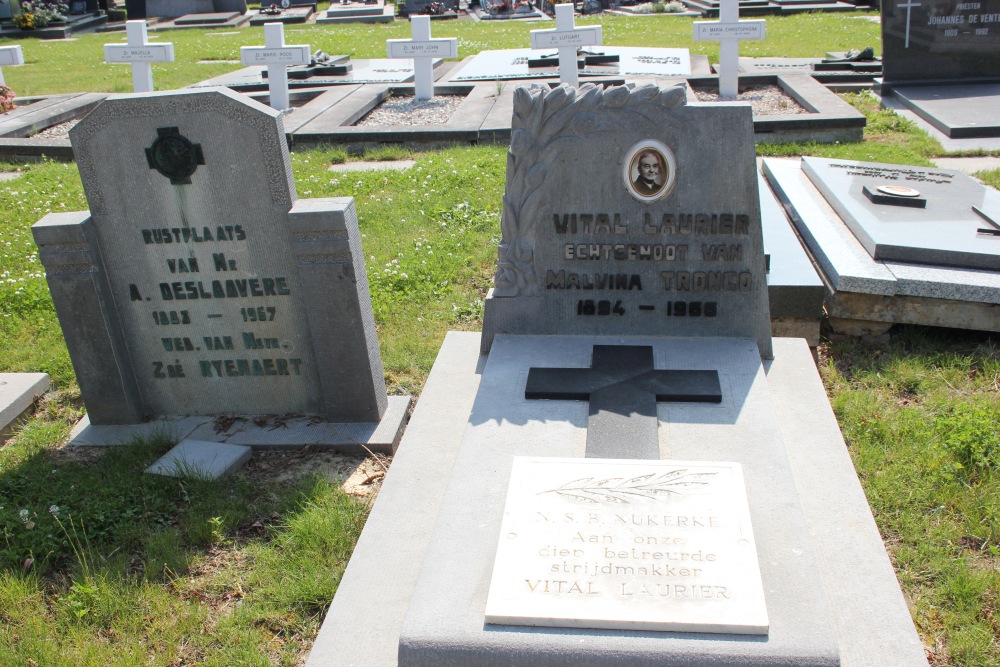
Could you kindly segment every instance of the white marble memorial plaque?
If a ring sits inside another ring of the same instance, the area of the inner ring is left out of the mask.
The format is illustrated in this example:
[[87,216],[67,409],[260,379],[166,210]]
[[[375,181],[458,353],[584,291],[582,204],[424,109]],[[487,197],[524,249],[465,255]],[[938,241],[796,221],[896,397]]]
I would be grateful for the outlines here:
[[271,65],[280,64],[289,66],[306,64],[310,62],[310,47],[306,45],[291,45],[276,48],[266,47],[241,46],[241,63],[250,66]]
[[486,608],[487,624],[767,635],[768,620],[741,465],[736,463],[706,462],[515,457]]
[[457,39],[442,39],[425,41],[401,40],[387,40],[387,50],[389,58],[415,58],[419,57],[452,58],[457,57]]
[[173,43],[160,43],[158,44],[147,44],[139,46],[108,44],[104,46],[105,60],[110,63],[172,62],[174,59]]

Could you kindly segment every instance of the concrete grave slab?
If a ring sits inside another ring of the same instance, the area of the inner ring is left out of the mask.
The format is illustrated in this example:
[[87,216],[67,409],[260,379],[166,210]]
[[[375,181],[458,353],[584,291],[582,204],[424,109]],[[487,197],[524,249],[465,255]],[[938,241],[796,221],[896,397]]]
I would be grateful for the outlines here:
[[280,14],[275,15],[262,13],[264,11],[259,11],[250,19],[249,24],[253,26],[261,25],[271,22],[276,22],[288,24],[306,23],[312,15],[314,11],[314,5],[300,7],[290,7],[282,10]]
[[828,316],[842,323],[846,332],[856,322],[858,330],[882,331],[895,322],[992,331],[1000,330],[1000,272],[986,269],[954,268],[873,259],[845,222],[804,172],[798,160],[764,159],[763,171],[822,273],[829,290],[825,305]]
[[892,95],[937,129],[953,139],[987,137],[991,138],[1000,137],[1000,83],[990,84],[975,84],[928,86],[897,86],[892,89]]
[[43,373],[0,373],[0,443],[9,434],[16,422],[21,418],[29,413],[36,400],[47,392],[50,386],[48,374]]
[[395,20],[395,5],[387,4],[382,0],[373,3],[356,1],[345,4],[334,1],[324,13],[316,18],[316,23],[387,23]]
[[[580,76],[661,77],[682,77],[692,74],[691,57],[687,49],[671,49],[603,46],[590,48],[594,51],[619,56],[617,69],[597,66],[586,68],[580,71]],[[464,62],[462,67],[450,77],[450,81],[486,81],[558,77],[558,61],[554,62],[554,68],[528,68],[528,58],[539,56],[542,52],[528,48],[493,51],[482,51],[471,59]]]
[[42,98],[27,105],[17,107],[11,112],[0,116],[0,138],[9,139],[25,138],[45,129],[69,120],[81,118],[98,106],[109,95],[105,94],[84,93],[80,94],[59,95]]
[[[880,260],[979,269],[1000,269],[1000,245],[989,236],[978,232],[981,228],[995,228],[1000,232],[1000,222],[990,225],[972,207],[1000,221],[1000,193],[959,172],[843,160],[802,157],[802,169],[848,226],[873,258]],[[868,200],[882,191],[894,192],[903,187],[904,196],[885,198],[889,201],[899,200],[896,205]],[[918,208],[908,205],[914,202],[925,204]]]
[[165,476],[211,480],[222,478],[241,468],[252,456],[251,447],[225,444],[188,439],[184,439],[145,470],[147,473]]
[[327,170],[342,173],[376,171],[404,171],[410,169],[416,164],[416,160],[393,160],[389,161],[356,161],[333,165]]
[[[405,62],[386,59],[360,59],[351,61],[352,70],[340,75],[315,75],[305,79],[289,79],[289,88],[313,88],[326,86],[370,84],[396,84],[412,81],[413,75],[412,65]],[[262,67],[248,67],[191,85],[189,88],[202,88],[223,86],[241,92],[259,91],[267,89],[267,80],[262,75]],[[439,60],[435,64],[435,73],[438,78],[444,72],[438,70],[445,64]]]
[[[421,569],[443,568],[430,534],[437,517],[451,514],[449,477],[458,477],[484,453],[461,449],[467,428],[481,429],[489,425],[482,412],[470,421],[474,396],[481,406],[491,400],[516,401],[517,388],[504,381],[495,385],[483,371],[488,360],[478,354],[478,334],[449,332],[404,438],[309,657],[306,667],[385,667],[411,663],[399,660],[399,639]],[[859,667],[875,664],[895,667],[927,665],[919,640],[808,349],[801,340],[774,339],[774,356],[754,383],[754,392],[766,385],[795,486],[804,490],[800,500],[806,528],[817,563],[812,583],[800,592],[808,596],[822,590],[830,610],[830,625],[842,667]],[[601,633],[582,642],[579,630],[524,628],[517,632],[519,642],[546,645],[545,654],[571,662],[566,644],[577,647],[628,640],[672,645],[659,633]],[[500,510],[506,487],[502,465],[478,480],[478,494],[496,498],[485,526],[483,514],[463,527],[473,541],[497,542]],[[461,625],[496,646],[505,631],[498,626],[482,626],[488,571],[478,578],[476,603],[468,610],[449,592],[454,614],[470,618]],[[696,427],[713,434],[712,443],[720,441],[725,425],[713,419],[699,427],[686,418],[666,428],[667,446],[694,447]],[[471,561],[465,560],[459,568],[441,570],[450,583],[445,590],[454,592],[456,578],[464,589]],[[761,559],[769,614],[772,608],[768,569],[785,564],[784,556],[772,565],[767,557]],[[581,413],[559,431],[576,431],[574,453],[582,452]],[[502,425],[533,432],[545,429],[541,422],[504,419]],[[522,445],[515,437],[491,454],[507,460]],[[455,664],[469,665],[479,658],[490,659],[469,649]],[[603,664],[637,665],[630,656],[609,657]],[[748,492],[753,503],[753,475],[747,472]],[[492,664],[509,664],[494,653]],[[764,541],[754,522],[758,547]],[[488,544],[483,558],[493,563]],[[547,446],[544,456],[559,455]],[[699,644],[709,636],[697,634]]]
[[1000,137],[978,137],[956,138],[950,137],[907,106],[891,93],[880,94],[876,86],[875,93],[883,107],[891,109],[898,115],[911,121],[921,130],[940,143],[946,151],[995,151],[1000,150]]

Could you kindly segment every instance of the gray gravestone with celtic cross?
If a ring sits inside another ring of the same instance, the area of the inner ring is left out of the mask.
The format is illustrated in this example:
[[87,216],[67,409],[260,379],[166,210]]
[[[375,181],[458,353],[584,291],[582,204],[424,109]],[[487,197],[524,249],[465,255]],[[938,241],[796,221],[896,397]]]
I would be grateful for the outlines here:
[[223,88],[199,91],[111,97],[70,132],[90,212],[51,214],[32,227],[92,426],[140,423],[151,418],[233,415],[305,415],[340,423],[379,423],[388,404],[352,198],[298,200],[280,113]]

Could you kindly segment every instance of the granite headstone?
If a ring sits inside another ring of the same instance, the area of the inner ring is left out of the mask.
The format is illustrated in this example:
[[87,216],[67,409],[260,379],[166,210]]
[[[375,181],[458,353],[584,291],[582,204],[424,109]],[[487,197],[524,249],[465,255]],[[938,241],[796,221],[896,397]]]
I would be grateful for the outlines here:
[[92,424],[134,424],[153,417],[234,414],[262,415],[289,414],[315,415],[333,422],[378,422],[388,405],[352,198],[298,200],[280,113],[225,89],[111,97],[70,132],[90,212],[50,214],[32,228]]
[[[553,334],[561,332],[602,335],[716,336],[753,338],[764,357],[770,357],[771,341],[757,180],[753,166],[754,138],[749,105],[687,105],[683,86],[661,89],[655,86],[602,88],[586,84],[578,89],[562,86],[547,95],[542,87],[516,90],[498,266],[494,288],[486,302],[483,349],[488,351],[496,334]],[[704,150],[722,133],[730,140],[726,153]]]
[[912,0],[885,0],[882,5],[882,53],[884,82],[894,84],[926,82],[953,83],[1000,80],[1000,0],[973,0],[969,1],[927,0],[916,2]]

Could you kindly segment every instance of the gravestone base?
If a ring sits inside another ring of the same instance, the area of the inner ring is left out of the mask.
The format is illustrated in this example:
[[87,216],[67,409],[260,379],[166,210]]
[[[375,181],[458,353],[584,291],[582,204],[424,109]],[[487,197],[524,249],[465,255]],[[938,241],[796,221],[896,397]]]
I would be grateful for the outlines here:
[[[826,623],[805,645],[829,648],[817,657],[848,667],[877,664],[884,667],[926,666],[923,650],[807,346],[802,340],[774,339],[774,359],[761,366],[753,345],[712,358],[723,379],[725,397],[722,406],[661,405],[661,443],[670,458],[681,458],[696,450],[698,459],[740,458],[744,466],[771,630],[767,638],[750,639],[721,635],[484,626],[486,595],[512,456],[530,449],[543,456],[581,456],[585,445],[586,404],[548,400],[545,419],[529,418],[523,392],[527,371],[517,356],[540,354],[548,366],[564,366],[567,353],[583,362],[596,339],[531,337],[505,348],[506,363],[479,355],[479,333],[454,331],[447,336],[307,662],[307,667],[380,667],[417,664],[453,665],[566,664],[639,665],[639,648],[660,651],[727,645],[740,656],[711,664],[751,664],[747,658],[788,647],[782,625],[818,595],[824,598]],[[737,445],[720,457],[729,437],[746,438],[747,427],[774,440],[766,448],[781,461],[795,487],[808,544],[802,546],[816,558],[802,585],[789,596],[779,593],[782,572],[807,556],[787,550],[791,544],[766,537],[783,515],[767,516],[766,472],[746,460],[759,453],[753,446],[741,454]],[[705,356],[717,352],[718,339],[667,343],[644,337],[614,342],[657,345],[657,365],[698,347]],[[463,445],[469,431],[489,432],[507,445],[480,448]],[[433,631],[441,641],[435,647],[451,654],[443,658],[427,640]],[[738,409],[732,399],[746,390],[751,398]],[[795,655],[782,664],[807,664],[804,656]],[[474,467],[489,471],[475,479],[466,475]],[[743,358],[747,376],[729,364]],[[443,554],[451,544],[461,543],[461,553]],[[458,532],[452,529],[469,514],[475,516]],[[526,649],[511,658],[510,645]],[[698,354],[682,357],[689,368]],[[456,501],[462,496],[471,502],[466,508]]]
[[1000,137],[1000,116],[997,112],[1000,107],[1000,83],[928,86],[897,86],[892,89],[892,95],[919,116],[951,139]]
[[262,25],[266,23],[277,22],[286,24],[305,23],[312,14],[314,10],[313,6],[307,6],[305,7],[292,7],[283,10],[281,14],[275,15],[264,14],[262,11],[253,16],[248,23],[252,26]]
[[158,419],[139,424],[125,425],[93,425],[86,416],[70,432],[69,446],[112,446],[126,444],[136,437],[146,438],[161,434],[178,441],[188,438],[204,441],[248,446],[254,449],[293,449],[304,447],[335,450],[354,455],[365,455],[367,451],[390,454],[397,448],[404,427],[410,400],[410,396],[390,396],[383,418],[377,422],[333,423],[316,418],[299,415],[276,415],[262,416],[240,415],[214,417],[179,417]]
[[44,373],[0,373],[0,444],[4,441],[18,421],[30,413],[36,400],[48,390],[50,385],[48,375]]

